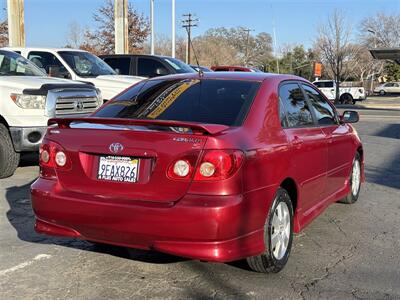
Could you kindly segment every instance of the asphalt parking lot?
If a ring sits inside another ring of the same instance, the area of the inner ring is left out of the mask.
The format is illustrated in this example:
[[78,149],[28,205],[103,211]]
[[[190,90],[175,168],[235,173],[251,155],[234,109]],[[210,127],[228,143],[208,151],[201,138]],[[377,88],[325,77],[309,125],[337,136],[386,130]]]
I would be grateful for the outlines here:
[[288,265],[281,273],[269,275],[250,272],[244,262],[225,264],[200,262],[153,252],[138,251],[115,247],[99,247],[86,242],[73,239],[52,238],[34,233],[34,220],[29,197],[29,186],[37,177],[38,169],[35,155],[25,156],[21,166],[13,177],[0,181],[0,299],[123,299],[145,298],[164,299],[205,299],[209,298],[228,299],[400,299],[400,105],[398,110],[373,107],[382,104],[382,98],[370,98],[358,108],[362,119],[356,126],[364,144],[366,159],[366,182],[363,186],[359,200],[355,205],[334,204],[300,234],[295,237],[293,250]]

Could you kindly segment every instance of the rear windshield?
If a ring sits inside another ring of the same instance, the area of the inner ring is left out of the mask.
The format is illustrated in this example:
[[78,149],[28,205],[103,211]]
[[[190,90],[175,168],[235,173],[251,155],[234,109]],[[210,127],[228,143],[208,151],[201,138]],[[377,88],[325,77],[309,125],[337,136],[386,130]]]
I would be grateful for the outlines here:
[[173,120],[225,125],[230,126],[240,126],[243,122],[251,105],[261,82],[234,80],[188,79],[164,80],[160,79],[141,82],[117,97],[116,100],[106,105],[93,116],[97,117],[118,118],[141,119]]

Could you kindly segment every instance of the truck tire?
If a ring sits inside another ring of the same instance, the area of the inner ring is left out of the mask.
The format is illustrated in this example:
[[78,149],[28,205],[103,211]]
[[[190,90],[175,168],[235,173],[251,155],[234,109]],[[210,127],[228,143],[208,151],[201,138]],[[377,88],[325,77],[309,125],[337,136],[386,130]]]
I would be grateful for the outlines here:
[[346,93],[340,96],[340,103],[343,104],[354,104],[352,95],[348,93]]
[[20,159],[20,153],[15,152],[11,138],[8,129],[2,124],[0,124],[0,179],[12,176],[18,166]]

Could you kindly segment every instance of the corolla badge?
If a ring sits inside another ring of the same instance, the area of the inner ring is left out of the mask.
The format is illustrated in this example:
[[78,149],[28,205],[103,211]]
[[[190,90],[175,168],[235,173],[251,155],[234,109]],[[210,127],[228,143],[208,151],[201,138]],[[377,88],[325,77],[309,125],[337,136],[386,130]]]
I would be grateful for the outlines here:
[[122,144],[118,143],[112,143],[111,145],[110,143],[109,149],[111,152],[115,154],[121,152],[124,148]]

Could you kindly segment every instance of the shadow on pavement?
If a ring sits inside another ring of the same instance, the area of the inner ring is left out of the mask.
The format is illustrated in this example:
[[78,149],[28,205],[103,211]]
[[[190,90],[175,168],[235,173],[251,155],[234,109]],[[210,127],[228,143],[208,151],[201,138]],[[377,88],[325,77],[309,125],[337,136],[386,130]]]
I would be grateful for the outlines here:
[[19,167],[36,166],[39,164],[39,157],[37,152],[29,152],[25,153],[22,153],[19,165]]
[[[367,164],[365,168],[366,177],[367,181],[386,186],[398,189],[400,189],[400,152],[396,153],[398,154],[392,156],[392,158],[380,167],[369,166]],[[389,124],[381,130],[374,134],[375,136],[394,139],[399,139],[399,146],[400,144],[400,124]]]

